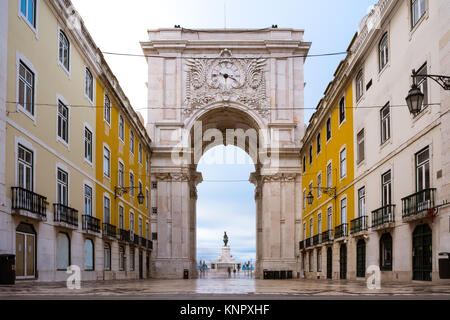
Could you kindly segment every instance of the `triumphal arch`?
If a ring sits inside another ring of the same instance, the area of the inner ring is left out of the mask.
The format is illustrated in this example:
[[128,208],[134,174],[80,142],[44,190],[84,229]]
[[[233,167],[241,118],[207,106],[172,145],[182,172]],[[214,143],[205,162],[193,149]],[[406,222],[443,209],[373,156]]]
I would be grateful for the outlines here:
[[300,148],[305,129],[304,120],[304,63],[311,44],[303,41],[303,30],[270,28],[264,29],[207,29],[197,30],[175,28],[150,30],[148,40],[140,43],[148,63],[148,111],[147,130],[153,142],[151,169],[152,188],[151,193],[152,218],[151,230],[153,234],[152,276],[158,278],[182,278],[187,269],[190,277],[197,277],[196,258],[196,185],[202,181],[202,175],[195,170],[200,157],[210,147],[221,144],[233,144],[246,150],[255,163],[255,172],[248,178],[255,186],[256,218],[256,277],[261,277],[263,270],[283,270],[296,272],[301,213],[301,171]]

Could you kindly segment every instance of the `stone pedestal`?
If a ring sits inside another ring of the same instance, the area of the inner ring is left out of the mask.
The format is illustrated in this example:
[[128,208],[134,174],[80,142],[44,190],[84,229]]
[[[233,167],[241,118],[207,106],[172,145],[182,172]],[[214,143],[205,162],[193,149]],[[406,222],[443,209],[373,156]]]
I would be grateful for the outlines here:
[[238,261],[237,263],[235,259],[230,253],[230,247],[222,247],[222,255],[218,258],[216,262],[212,262],[211,265],[211,270],[212,272],[223,271],[227,271],[229,267],[231,270],[238,269]]

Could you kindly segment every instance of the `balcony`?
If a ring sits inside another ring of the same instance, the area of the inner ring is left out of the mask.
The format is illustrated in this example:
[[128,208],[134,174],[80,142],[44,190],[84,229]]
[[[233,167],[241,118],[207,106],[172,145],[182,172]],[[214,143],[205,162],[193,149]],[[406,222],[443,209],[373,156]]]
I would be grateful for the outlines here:
[[103,237],[104,237],[112,239],[116,239],[116,226],[112,225],[108,223],[103,223]]
[[129,230],[119,229],[118,230],[119,241],[126,242],[130,242],[130,232]]
[[384,206],[373,211],[372,212],[372,229],[375,230],[379,230],[393,227],[394,226],[395,218],[394,213],[395,205],[391,204]]
[[147,240],[147,248],[152,250],[153,248],[153,241],[151,240]]
[[142,247],[147,248],[147,239],[143,237],[140,237],[140,242]]
[[12,187],[12,214],[20,215],[38,220],[46,220],[46,216],[47,198],[31,191],[20,187]]
[[324,243],[329,242],[333,240],[333,230],[327,230],[323,232],[322,235],[321,243]]
[[304,242],[303,240],[299,242],[299,249],[301,250],[305,248],[305,240]]
[[321,238],[322,234],[320,233],[321,234],[317,234],[313,236],[313,245],[317,245],[321,243]]
[[83,215],[82,218],[82,229],[87,232],[89,233],[90,232],[99,233],[100,231],[100,220],[96,218],[89,215]]
[[311,247],[312,245],[312,238],[310,237],[311,238],[307,238],[305,241],[305,248]]
[[134,245],[139,246],[140,244],[140,237],[138,235],[134,235],[133,237],[133,241]]
[[434,201],[436,188],[429,188],[429,189],[425,189],[403,198],[402,199],[402,215],[403,221],[411,221],[424,218],[428,215],[428,210],[434,207]]
[[336,227],[335,228],[335,239],[341,238],[347,236],[348,225],[349,224],[345,223],[340,225]]
[[54,219],[55,225],[57,225],[73,229],[77,229],[78,227],[78,211],[65,205],[57,203],[53,203],[54,209]]
[[367,216],[361,216],[361,217],[354,219],[350,221],[350,233],[353,235],[363,232],[367,230]]

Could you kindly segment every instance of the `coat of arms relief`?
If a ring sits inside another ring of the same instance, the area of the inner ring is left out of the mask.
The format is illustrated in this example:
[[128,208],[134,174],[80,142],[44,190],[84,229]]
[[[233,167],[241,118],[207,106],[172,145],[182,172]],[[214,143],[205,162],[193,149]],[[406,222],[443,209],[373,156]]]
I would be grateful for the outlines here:
[[262,117],[268,117],[269,113],[269,102],[266,93],[266,82],[264,68],[266,63],[266,59],[260,58],[232,58],[229,50],[225,49],[221,53],[218,58],[192,58],[186,60],[186,96],[184,110],[184,115],[190,115],[194,110],[199,109],[211,103],[218,102],[237,102],[257,111]]

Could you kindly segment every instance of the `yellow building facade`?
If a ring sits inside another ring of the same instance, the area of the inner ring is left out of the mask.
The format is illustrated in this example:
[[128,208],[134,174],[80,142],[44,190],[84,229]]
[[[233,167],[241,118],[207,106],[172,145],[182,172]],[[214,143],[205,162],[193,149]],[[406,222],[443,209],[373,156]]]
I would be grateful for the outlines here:
[[[16,278],[44,281],[66,281],[67,267],[73,264],[80,267],[82,280],[150,277],[151,232],[150,227],[150,141],[141,119],[133,109],[83,23],[69,1],[54,0],[2,1],[2,12],[7,12],[7,35],[1,38],[1,48],[5,53],[5,89],[1,94],[1,120],[5,122],[4,193],[0,192],[1,199],[0,222],[1,235],[0,254],[14,254],[16,261]],[[123,171],[123,179],[119,177],[119,166]],[[131,140],[134,146],[134,154],[130,152]],[[130,172],[134,179],[130,180]]]
[[301,240],[299,245],[301,252],[301,270],[306,278],[345,278],[347,271],[347,238],[349,234],[351,221],[355,219],[353,182],[354,178],[353,107],[353,90],[351,81],[341,80],[342,62],[335,73],[335,80],[331,82],[311,119],[303,139],[302,156],[302,221]]

